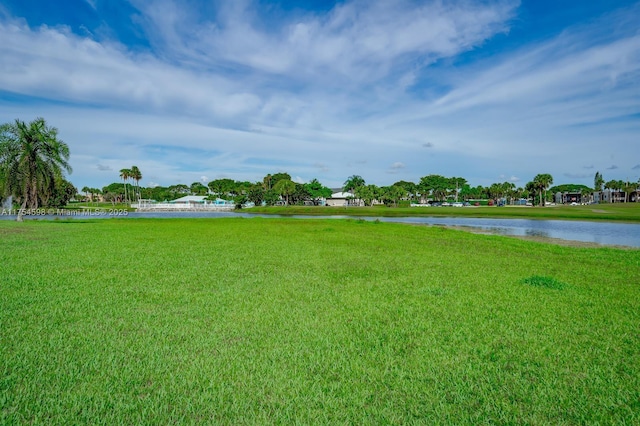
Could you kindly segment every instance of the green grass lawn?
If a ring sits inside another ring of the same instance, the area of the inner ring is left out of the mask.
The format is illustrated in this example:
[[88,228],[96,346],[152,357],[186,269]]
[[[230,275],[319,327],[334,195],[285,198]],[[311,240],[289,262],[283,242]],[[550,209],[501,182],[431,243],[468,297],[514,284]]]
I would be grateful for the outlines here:
[[640,203],[614,203],[610,204],[586,205],[573,206],[563,205],[544,207],[507,206],[501,207],[492,206],[459,208],[453,207],[409,207],[395,208],[382,206],[366,207],[319,207],[297,206],[259,207],[246,209],[246,212],[251,213],[290,215],[337,215],[360,216],[445,216],[494,217],[540,219],[596,220],[615,221],[640,222]]
[[0,424],[375,424],[640,424],[640,251],[609,248],[573,248],[440,228],[347,220],[302,220],[269,218],[231,219],[125,219],[0,222]]

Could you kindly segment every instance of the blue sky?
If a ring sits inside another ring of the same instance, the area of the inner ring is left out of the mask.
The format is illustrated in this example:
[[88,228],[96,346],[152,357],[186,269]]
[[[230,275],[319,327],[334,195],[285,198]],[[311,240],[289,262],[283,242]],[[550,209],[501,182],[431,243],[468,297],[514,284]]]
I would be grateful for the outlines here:
[[388,185],[399,180],[415,181],[428,174],[465,177],[473,186],[510,181],[522,187],[538,173],[551,173],[555,183],[592,184],[596,170],[606,179],[640,179],[640,1],[592,0],[331,1],[95,0],[0,0],[0,122],[44,117],[70,146],[73,172],[69,179],[77,186],[103,186],[118,180],[118,170],[136,164],[144,175],[141,185],[167,185],[224,178],[257,181],[268,173],[289,172],[298,183],[317,178],[326,185],[339,188],[349,175],[360,174],[369,184]]

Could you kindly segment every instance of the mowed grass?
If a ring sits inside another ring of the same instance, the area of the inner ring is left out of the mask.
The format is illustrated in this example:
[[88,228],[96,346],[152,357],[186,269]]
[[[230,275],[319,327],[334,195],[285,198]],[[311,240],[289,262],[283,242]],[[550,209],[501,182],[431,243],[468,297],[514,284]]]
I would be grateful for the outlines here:
[[245,210],[249,213],[292,215],[336,215],[359,216],[387,216],[392,217],[415,216],[442,216],[463,217],[549,219],[640,222],[640,203],[616,203],[572,206],[568,205],[560,205],[543,207],[511,206],[498,207],[492,206],[466,207],[462,208],[452,207],[411,207],[391,208],[383,206],[365,207],[347,207],[290,206],[256,207]]
[[236,219],[131,219],[7,222],[0,223],[0,424],[443,424],[639,424],[640,415],[640,251],[605,248],[573,248],[439,228],[354,220]]

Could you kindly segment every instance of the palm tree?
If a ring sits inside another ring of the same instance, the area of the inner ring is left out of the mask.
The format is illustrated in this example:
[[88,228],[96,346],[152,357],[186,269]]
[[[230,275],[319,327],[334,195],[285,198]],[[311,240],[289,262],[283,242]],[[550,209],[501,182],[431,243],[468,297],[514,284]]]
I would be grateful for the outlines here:
[[100,189],[96,188],[90,188],[92,200],[96,200],[95,201],[96,206],[98,203],[98,197],[102,192]]
[[[355,196],[359,188],[365,185],[365,180],[361,176],[357,175],[352,175],[344,182],[343,186],[343,190],[349,192],[353,193]],[[360,200],[358,198],[358,205],[360,204]]]
[[598,193],[599,195],[599,199],[603,198],[602,197],[602,194],[603,186],[605,182],[603,177],[598,170],[595,175],[594,178],[594,191]]
[[274,187],[274,190],[280,194],[280,195],[285,196],[285,205],[289,205],[289,196],[295,192],[296,186],[294,182],[288,179],[283,179],[278,181]]
[[84,192],[86,198],[89,198],[89,203],[90,202],[92,201],[90,197],[89,197],[89,193],[91,189],[87,186],[85,186],[82,188],[82,192]]
[[130,178],[131,178],[136,182],[136,186],[137,198],[139,202],[140,196],[140,191],[139,182],[142,178],[142,176],[141,172],[138,167],[134,165],[134,166],[131,167],[130,172]]
[[131,175],[131,170],[126,168],[120,170],[120,178],[122,178],[124,183],[124,201],[126,202],[128,201],[127,190],[127,182],[129,178]]
[[[540,194],[540,205],[543,206],[546,199],[546,191],[553,182],[553,177],[549,174],[539,174],[534,177],[533,181]],[[542,196],[543,191],[545,192],[544,197]]]
[[71,174],[71,167],[68,162],[69,156],[69,149],[66,143],[58,139],[58,130],[54,127],[49,127],[43,118],[37,118],[28,124],[20,120],[0,126],[0,180],[4,195],[12,195],[21,202],[21,208],[18,214],[17,220],[22,221],[24,208],[37,209],[41,200],[46,199],[53,193],[56,178],[62,177],[65,171]]
[[535,182],[531,181],[525,185],[525,192],[529,195],[527,196],[532,198],[532,205],[535,205],[535,196],[537,192],[537,188]]
[[352,175],[344,182],[343,186],[343,190],[346,191],[355,191],[356,188],[360,187],[365,185],[365,181],[361,176],[357,175]]
[[615,201],[614,191],[617,189],[618,185],[618,181],[614,180],[610,180],[604,184],[604,188],[609,190],[610,198],[610,202],[614,203]]

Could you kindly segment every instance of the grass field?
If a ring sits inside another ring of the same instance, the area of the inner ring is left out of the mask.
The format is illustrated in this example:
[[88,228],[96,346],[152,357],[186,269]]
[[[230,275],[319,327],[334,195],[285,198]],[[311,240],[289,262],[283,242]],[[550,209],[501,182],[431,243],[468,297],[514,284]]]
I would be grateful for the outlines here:
[[319,207],[297,206],[260,207],[247,209],[245,212],[267,214],[294,215],[337,215],[360,216],[451,216],[519,218],[538,219],[596,220],[615,221],[640,222],[640,203],[614,203],[610,204],[586,205],[573,206],[563,205],[544,207],[509,206],[499,207],[494,206],[455,208],[457,207],[415,207],[393,208],[383,206],[365,207]]
[[0,254],[0,424],[405,424],[640,424],[640,251],[609,248],[573,248],[440,228],[347,220],[303,220],[267,218],[233,219],[133,219],[0,222],[0,237],[4,247]]

